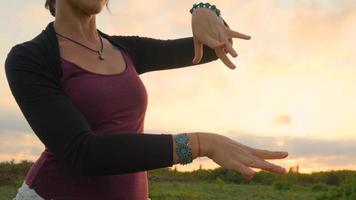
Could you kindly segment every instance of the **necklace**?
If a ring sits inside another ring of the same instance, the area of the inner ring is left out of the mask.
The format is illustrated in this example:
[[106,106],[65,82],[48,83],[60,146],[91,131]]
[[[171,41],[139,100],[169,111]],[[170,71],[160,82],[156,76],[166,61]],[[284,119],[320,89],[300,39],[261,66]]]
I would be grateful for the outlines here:
[[60,34],[56,32],[56,34],[66,39],[84,47],[94,52],[98,53],[99,57],[100,60],[104,60],[103,49],[103,42],[101,37],[99,33],[98,34],[100,39],[100,43],[101,45],[100,50],[95,50],[74,40]]

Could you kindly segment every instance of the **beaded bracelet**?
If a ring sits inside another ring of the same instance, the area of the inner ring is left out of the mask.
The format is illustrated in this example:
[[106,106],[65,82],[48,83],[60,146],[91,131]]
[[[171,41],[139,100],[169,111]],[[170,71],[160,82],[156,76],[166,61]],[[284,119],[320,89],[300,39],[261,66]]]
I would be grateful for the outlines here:
[[185,165],[192,162],[192,150],[188,143],[189,141],[189,139],[186,133],[180,133],[182,134],[178,134],[175,138],[175,142],[177,143],[176,154],[178,155],[180,164]]
[[219,18],[221,14],[221,13],[219,9],[218,10],[214,4],[207,3],[203,3],[201,2],[198,4],[193,4],[193,7],[190,9],[190,13],[193,13],[194,10],[198,8],[208,8],[215,12]]

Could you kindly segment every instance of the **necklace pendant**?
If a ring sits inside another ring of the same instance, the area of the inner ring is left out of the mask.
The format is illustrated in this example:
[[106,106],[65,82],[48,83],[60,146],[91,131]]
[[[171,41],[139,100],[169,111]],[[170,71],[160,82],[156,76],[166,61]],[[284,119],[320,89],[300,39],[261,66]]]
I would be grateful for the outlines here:
[[99,52],[99,58],[100,60],[104,60],[104,56],[102,52]]

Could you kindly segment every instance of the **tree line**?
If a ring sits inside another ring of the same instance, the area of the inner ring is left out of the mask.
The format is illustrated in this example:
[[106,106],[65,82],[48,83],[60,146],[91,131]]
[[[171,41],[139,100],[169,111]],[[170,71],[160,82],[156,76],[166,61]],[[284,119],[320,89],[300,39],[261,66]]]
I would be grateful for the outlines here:
[[[151,170],[148,171],[148,177],[149,181],[171,181],[187,183],[192,182],[202,182],[200,181],[210,182],[216,184],[243,184],[266,185],[272,186],[277,190],[291,190],[295,187],[305,187],[317,192],[323,192],[316,200],[334,200],[339,199],[341,200],[356,199],[356,171],[350,170],[342,170],[322,172],[315,172],[308,174],[300,173],[297,171],[292,170],[288,173],[284,175],[276,174],[264,171],[257,172],[253,179],[249,181],[245,180],[243,176],[238,172],[219,167],[214,169],[200,169],[188,172],[177,171],[176,169],[167,168],[163,168]],[[19,163],[15,163],[12,161],[0,162],[0,187],[4,185],[12,185],[15,187],[20,187],[24,179],[27,172],[34,163],[31,161],[24,160]]]

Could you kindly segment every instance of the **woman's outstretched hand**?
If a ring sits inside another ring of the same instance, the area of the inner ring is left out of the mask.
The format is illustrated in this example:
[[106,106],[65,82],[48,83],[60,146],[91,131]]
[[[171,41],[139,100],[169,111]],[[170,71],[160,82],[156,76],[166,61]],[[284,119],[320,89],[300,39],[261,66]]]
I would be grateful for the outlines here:
[[282,159],[288,156],[288,152],[271,151],[252,148],[248,146],[244,145],[225,136],[211,133],[198,133],[201,139],[201,147],[203,151],[203,155],[208,157],[222,167],[228,169],[237,171],[241,173],[248,180],[252,179],[256,172],[252,168],[257,168],[276,173],[283,174],[287,171],[282,167],[271,163],[265,160],[268,159]]
[[212,11],[208,8],[199,8],[193,11],[192,18],[192,29],[194,42],[195,56],[193,60],[193,64],[198,64],[201,60],[203,56],[203,44],[206,45],[215,50],[216,55],[221,59],[223,63],[231,69],[235,69],[236,67],[225,54],[229,53],[232,57],[237,57],[237,52],[233,49],[232,44],[233,46],[232,38],[238,38],[248,40],[252,37],[242,34],[227,27],[226,27],[222,19],[219,17]]

